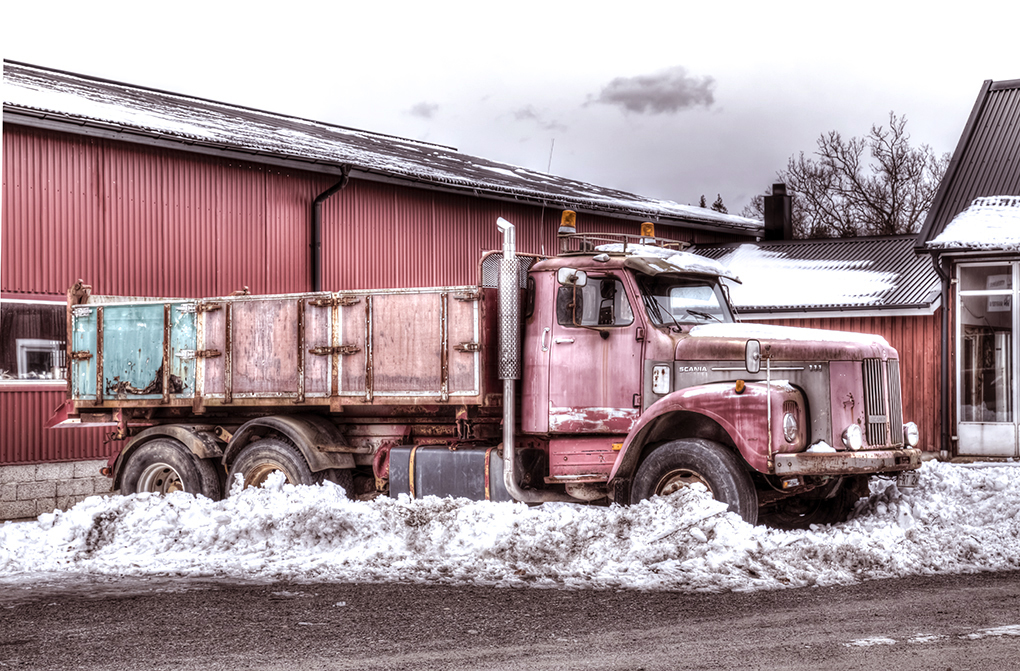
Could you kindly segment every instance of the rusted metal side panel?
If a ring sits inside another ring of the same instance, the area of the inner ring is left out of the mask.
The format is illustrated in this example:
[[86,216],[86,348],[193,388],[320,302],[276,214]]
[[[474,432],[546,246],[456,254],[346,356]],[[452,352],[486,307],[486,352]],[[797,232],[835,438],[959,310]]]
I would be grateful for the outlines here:
[[48,430],[44,427],[53,410],[65,400],[66,393],[62,387],[51,385],[20,385],[16,388],[8,387],[0,388],[0,444],[3,448],[0,452],[0,465],[25,464],[56,461],[66,461],[105,458],[117,451],[119,445],[112,443],[104,445],[104,431],[110,431],[104,427]]
[[374,375],[374,392],[376,396],[404,395],[438,395],[440,390],[443,327],[439,293],[394,295],[380,294],[374,296],[373,333]]
[[297,324],[298,306],[296,300],[279,299],[237,301],[233,303],[231,347],[232,355],[232,391],[235,398],[245,396],[287,396],[296,395],[298,390],[298,349],[299,345]]
[[899,353],[903,412],[903,421],[913,421],[919,426],[921,441],[919,447],[926,451],[938,451],[941,420],[939,416],[940,380],[939,370],[941,309],[932,315],[885,317],[852,317],[829,319],[775,320],[767,323],[781,325],[878,334],[884,337]]

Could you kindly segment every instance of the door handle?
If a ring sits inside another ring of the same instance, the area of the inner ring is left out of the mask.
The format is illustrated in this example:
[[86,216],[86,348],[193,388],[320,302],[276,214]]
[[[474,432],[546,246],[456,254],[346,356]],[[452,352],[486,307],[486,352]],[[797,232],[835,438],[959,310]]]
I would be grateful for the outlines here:
[[541,345],[541,349],[543,352],[547,352],[549,348],[548,341],[547,339],[550,333],[551,329],[547,327],[543,330]]
[[575,342],[574,338],[557,337],[553,340],[557,344],[571,344]]

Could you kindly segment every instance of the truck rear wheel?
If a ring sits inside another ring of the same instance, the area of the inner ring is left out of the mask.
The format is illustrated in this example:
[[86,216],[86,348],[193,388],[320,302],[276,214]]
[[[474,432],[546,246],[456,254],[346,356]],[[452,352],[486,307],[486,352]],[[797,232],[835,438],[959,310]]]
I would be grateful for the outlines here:
[[631,489],[631,504],[658,495],[668,495],[685,486],[701,482],[716,499],[727,504],[729,509],[751,524],[756,524],[758,513],[757,495],[750,477],[740,460],[733,451],[715,442],[696,438],[671,441],[659,446],[646,457],[637,470]]
[[261,486],[272,472],[280,472],[284,474],[287,483],[298,485],[314,485],[322,480],[321,474],[314,474],[310,469],[305,459],[297,448],[284,441],[273,438],[264,438],[251,443],[241,450],[230,466],[228,480],[229,486],[233,485],[236,475],[241,474],[244,488]]
[[170,438],[157,438],[140,446],[129,454],[122,472],[120,488],[122,493],[129,494],[144,492],[167,494],[177,491],[200,494],[214,500],[221,499],[221,486],[216,467],[211,461],[199,458],[180,442]]

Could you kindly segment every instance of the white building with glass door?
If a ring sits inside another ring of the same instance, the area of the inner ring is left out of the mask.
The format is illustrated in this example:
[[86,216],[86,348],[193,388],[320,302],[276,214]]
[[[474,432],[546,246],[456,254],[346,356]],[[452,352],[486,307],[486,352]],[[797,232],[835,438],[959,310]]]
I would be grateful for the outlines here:
[[962,456],[1020,457],[1020,399],[1016,387],[1015,364],[1020,358],[1020,340],[1014,334],[1020,333],[1020,313],[1017,309],[1020,289],[1020,197],[1016,196],[980,197],[949,223],[943,231],[925,245],[946,268],[953,299],[951,335],[954,358],[952,412],[955,418],[954,455]]

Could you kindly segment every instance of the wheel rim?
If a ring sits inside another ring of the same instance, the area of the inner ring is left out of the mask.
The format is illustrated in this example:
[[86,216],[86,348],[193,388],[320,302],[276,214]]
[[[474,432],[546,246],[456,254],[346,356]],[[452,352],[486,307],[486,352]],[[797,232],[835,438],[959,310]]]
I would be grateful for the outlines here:
[[179,491],[186,491],[180,475],[171,465],[164,463],[155,463],[150,465],[143,471],[138,480],[137,491],[164,494]]
[[262,463],[256,465],[244,474],[244,487],[258,487],[262,486],[270,474],[277,472],[283,473],[286,479],[286,482],[292,484],[292,480],[288,474],[273,463]]
[[694,484],[701,484],[712,494],[712,489],[707,480],[695,471],[687,469],[677,469],[667,473],[660,479],[655,488],[654,493],[661,496],[666,496],[680,490],[681,488],[690,486]]

